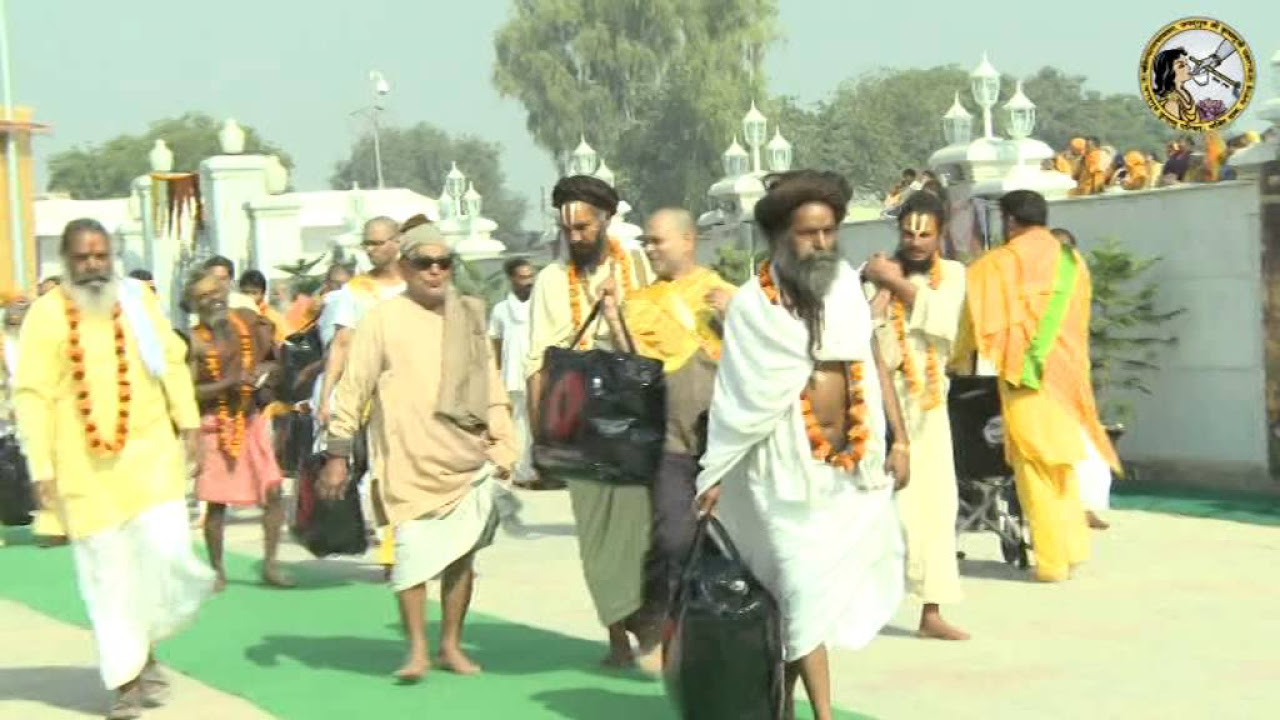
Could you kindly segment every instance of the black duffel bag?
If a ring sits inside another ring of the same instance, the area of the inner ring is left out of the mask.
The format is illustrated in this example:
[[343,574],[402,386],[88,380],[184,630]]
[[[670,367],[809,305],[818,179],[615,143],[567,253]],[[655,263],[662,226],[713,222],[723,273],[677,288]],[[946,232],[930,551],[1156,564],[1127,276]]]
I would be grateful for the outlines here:
[[948,396],[948,410],[952,432],[954,465],[957,477],[963,480],[972,480],[1011,476],[1013,472],[1006,462],[1004,442],[1004,431],[997,376],[955,376],[951,380]]
[[746,568],[724,527],[710,514],[701,519],[664,634],[664,685],[680,717],[685,720],[778,720],[783,717],[784,679],[781,616],[775,599]]
[[32,515],[36,508],[26,460],[15,437],[11,435],[0,438],[0,524],[7,526],[26,526],[32,524]]
[[314,455],[304,462],[297,482],[295,512],[290,530],[296,540],[316,557],[321,558],[333,555],[362,555],[368,550],[368,534],[362,511],[359,490],[359,476],[351,475],[341,500],[329,501],[319,498],[316,487],[327,457],[323,455]]
[[[542,395],[539,402],[533,454],[535,468],[551,477],[576,476],[616,484],[649,484],[661,461],[666,429],[666,390],[662,362],[634,354],[596,349],[585,351],[573,349],[601,315],[602,303],[598,302],[568,348],[548,347],[544,354]],[[624,321],[621,326],[629,343],[634,347]]]

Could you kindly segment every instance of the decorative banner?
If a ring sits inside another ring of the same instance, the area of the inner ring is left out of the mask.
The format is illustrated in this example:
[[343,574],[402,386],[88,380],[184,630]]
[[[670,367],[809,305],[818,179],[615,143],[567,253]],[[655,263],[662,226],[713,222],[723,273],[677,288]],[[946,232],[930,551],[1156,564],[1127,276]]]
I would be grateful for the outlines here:
[[179,258],[185,260],[194,256],[199,233],[203,228],[204,212],[197,173],[156,173],[151,175],[153,183],[152,202],[152,217],[156,224],[156,236],[174,244],[179,250]]
[[1250,49],[1240,34],[1223,22],[1208,17],[1191,17],[1175,21],[1161,29],[1149,42],[1142,53],[1139,70],[1140,92],[1152,112],[1162,121],[1179,130],[1201,132],[1221,127],[1230,123],[1243,113],[1252,98],[1256,80],[1255,66]]

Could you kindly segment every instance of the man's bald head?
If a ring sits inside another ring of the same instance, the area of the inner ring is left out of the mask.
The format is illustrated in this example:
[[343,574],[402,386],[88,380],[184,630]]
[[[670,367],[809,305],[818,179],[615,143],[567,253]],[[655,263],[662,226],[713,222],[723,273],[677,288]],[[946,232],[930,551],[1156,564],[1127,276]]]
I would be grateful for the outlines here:
[[362,248],[368,253],[371,264],[375,270],[385,269],[399,257],[399,245],[398,240],[400,233],[399,224],[390,217],[379,216],[366,221],[363,230]]
[[680,208],[663,208],[652,214],[647,221],[644,237],[645,251],[658,278],[664,280],[678,279],[696,266],[697,229],[695,221],[689,212]]

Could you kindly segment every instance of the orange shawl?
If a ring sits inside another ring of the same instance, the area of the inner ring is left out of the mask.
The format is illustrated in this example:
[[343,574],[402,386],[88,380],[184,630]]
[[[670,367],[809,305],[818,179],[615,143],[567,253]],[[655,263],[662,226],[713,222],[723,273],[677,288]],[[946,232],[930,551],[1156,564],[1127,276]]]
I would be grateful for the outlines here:
[[[1037,227],[990,251],[971,265],[967,275],[967,314],[977,351],[996,367],[998,376],[1015,389],[1023,386],[1024,360],[1052,298],[1061,245],[1046,228]],[[1079,253],[1073,250],[1078,266],[1075,285],[1059,330],[1046,358],[1041,383],[1042,393],[1070,415],[1090,438],[1102,457],[1114,469],[1119,470],[1120,464],[1109,438],[1099,421],[1091,383],[1088,332],[1090,315],[1091,283],[1086,263]]]

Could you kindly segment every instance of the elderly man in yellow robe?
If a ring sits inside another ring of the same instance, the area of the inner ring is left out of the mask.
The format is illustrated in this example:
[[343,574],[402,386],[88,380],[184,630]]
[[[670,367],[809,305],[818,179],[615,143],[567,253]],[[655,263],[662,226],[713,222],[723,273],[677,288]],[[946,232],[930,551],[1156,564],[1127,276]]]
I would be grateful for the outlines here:
[[[526,360],[530,423],[536,440],[543,385],[544,352],[550,346],[569,346],[606,290],[621,304],[649,284],[650,270],[643,254],[629,252],[606,231],[620,201],[614,188],[592,176],[579,175],[561,179],[553,189],[552,200],[559,213],[560,232],[568,257],[543,267],[536,278],[530,302],[530,352]],[[585,579],[601,623],[608,628],[610,651],[603,664],[614,668],[634,665],[635,656],[628,633],[636,637],[642,657],[651,654],[658,646],[660,615],[646,601],[643,578],[650,539],[652,518],[648,488],[637,485],[615,485],[588,475],[556,478],[542,472],[543,481],[560,482],[568,485]],[[618,339],[605,322],[584,331],[576,349],[617,348]]]
[[1066,581],[1072,568],[1090,557],[1089,533],[1080,490],[1080,477],[1102,463],[1119,473],[1121,464],[1098,417],[1091,384],[1088,334],[1092,283],[1083,256],[1054,237],[1046,226],[1049,212],[1044,197],[1032,191],[1013,191],[1002,197],[999,204],[1007,244],[992,250],[971,265],[967,277],[967,313],[957,356],[974,347],[994,368],[998,377],[1005,431],[1006,456],[1013,469],[1019,501],[1031,531],[1036,579],[1047,582]]
[[665,608],[671,600],[696,531],[695,491],[706,426],[720,353],[723,315],[736,289],[713,271],[696,265],[697,228],[693,217],[684,209],[663,209],[654,213],[646,223],[645,251],[657,281],[629,297],[621,310],[635,347],[628,347],[613,297],[606,302],[606,319],[622,348],[663,362],[667,394],[667,418],[663,460],[650,488],[653,517],[651,546],[646,577],[647,595],[656,608]]
[[[183,346],[165,319],[154,296],[139,282],[117,278],[111,267],[115,256],[109,234],[98,222],[86,219],[71,222],[63,232],[61,248],[68,282],[33,303],[23,330],[15,398],[20,436],[40,501],[57,512],[70,536],[80,589],[94,632],[103,682],[118,693],[108,718],[123,720],[140,717],[142,707],[162,703],[168,684],[151,655],[152,644],[187,624],[213,588],[214,574],[192,552],[184,500],[187,458],[195,459],[200,419]],[[181,430],[188,454],[175,432]]]
[[899,492],[897,499],[907,544],[907,591],[913,599],[923,605],[918,631],[921,637],[945,640],[968,640],[968,634],[944,621],[939,607],[962,600],[956,545],[958,498],[947,398],[949,387],[945,371],[959,328],[965,297],[965,267],[960,263],[940,258],[940,241],[946,213],[941,200],[929,193],[918,193],[907,200],[899,217],[900,244],[894,256],[874,255],[863,268],[879,350],[902,401],[904,419],[910,443],[911,484]]

